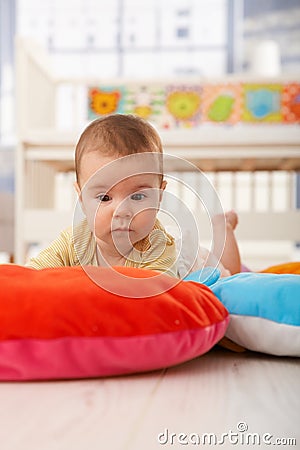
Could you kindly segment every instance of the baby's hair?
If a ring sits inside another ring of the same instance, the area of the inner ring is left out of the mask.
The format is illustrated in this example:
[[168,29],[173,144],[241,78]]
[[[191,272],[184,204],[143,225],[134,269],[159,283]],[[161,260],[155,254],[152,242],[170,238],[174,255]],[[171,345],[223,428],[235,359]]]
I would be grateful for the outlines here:
[[95,120],[88,125],[81,135],[76,146],[75,155],[75,166],[77,183],[79,184],[80,165],[83,155],[92,152],[98,152],[102,155],[107,156],[112,156],[116,155],[120,157],[138,153],[149,152],[161,153],[161,176],[162,174],[162,152],[163,152],[161,140],[153,126],[138,116],[126,114],[112,114]]

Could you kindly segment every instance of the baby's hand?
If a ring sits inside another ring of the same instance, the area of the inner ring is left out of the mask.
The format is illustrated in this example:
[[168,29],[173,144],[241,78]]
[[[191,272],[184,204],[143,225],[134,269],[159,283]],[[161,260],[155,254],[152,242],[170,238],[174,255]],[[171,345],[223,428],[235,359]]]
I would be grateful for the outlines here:
[[207,249],[203,247],[199,247],[199,249],[197,259],[194,265],[191,270],[191,272],[198,271],[196,270],[201,270],[205,267],[216,268],[216,267],[220,270],[220,278],[232,276],[231,275],[230,271],[226,269],[220,261]]
[[227,277],[231,276],[231,274],[229,270],[225,269],[223,265],[220,263],[218,267],[219,268],[221,273],[220,272],[220,277],[223,278],[223,277]]

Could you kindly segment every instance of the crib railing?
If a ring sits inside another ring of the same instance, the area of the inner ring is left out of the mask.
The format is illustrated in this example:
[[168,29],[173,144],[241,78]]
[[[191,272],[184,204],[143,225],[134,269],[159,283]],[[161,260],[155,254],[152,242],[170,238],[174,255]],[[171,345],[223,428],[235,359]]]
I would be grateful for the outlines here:
[[[296,172],[292,171],[259,171],[255,172],[243,171],[225,171],[223,172],[205,172],[205,175],[213,186],[220,197],[221,202],[225,210],[234,209],[241,211],[262,212],[286,212],[296,208]],[[198,176],[198,172],[175,173],[169,174],[172,178],[169,183],[177,194],[182,197],[192,205],[196,198],[192,194],[191,189],[200,193],[203,188],[201,176]],[[173,178],[180,180],[176,183],[172,182]]]
[[[300,241],[300,211],[296,207],[296,179],[297,173],[293,171],[229,172],[208,172],[201,176],[198,172],[172,172],[166,174],[167,186],[167,192],[179,199],[178,208],[180,208],[180,202],[188,207],[192,212],[194,216],[200,218],[208,214],[205,199],[203,181],[203,175],[215,189],[216,195],[208,209],[210,211],[218,211],[218,206],[212,203],[219,201],[224,211],[232,209],[236,210],[241,217],[238,231],[239,239],[257,239],[261,240],[270,239],[278,239]],[[73,184],[75,176],[73,171],[65,172],[58,172],[50,165],[35,161],[31,161],[26,163],[28,177],[25,206],[26,210],[31,211],[29,222],[37,222],[33,218],[34,211],[41,218],[53,209],[57,215],[53,225],[53,232],[50,231],[48,238],[53,239],[60,226],[68,226],[71,222],[76,200]],[[37,223],[39,230],[33,229],[26,233],[28,240],[39,240],[38,236],[45,236],[45,224],[39,219]],[[203,232],[206,239],[209,233],[204,226]],[[180,214],[180,210],[172,212]],[[60,216],[62,220],[56,220]]]

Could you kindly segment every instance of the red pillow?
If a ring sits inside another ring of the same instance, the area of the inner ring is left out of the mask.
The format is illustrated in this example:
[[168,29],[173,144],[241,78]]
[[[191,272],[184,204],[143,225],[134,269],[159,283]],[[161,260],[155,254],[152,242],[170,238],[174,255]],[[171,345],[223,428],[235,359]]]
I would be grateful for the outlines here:
[[[1,265],[0,270],[0,380],[54,379],[94,377],[130,373],[157,369],[177,364],[205,353],[224,336],[229,319],[227,310],[208,287],[198,283],[178,281],[167,275],[150,270],[119,267],[114,269],[89,267],[89,277],[81,267],[64,267],[52,269],[36,270],[14,265]],[[121,295],[111,292],[123,285],[128,290]],[[156,288],[156,293],[149,290],[149,286]],[[97,283],[90,277],[97,277]],[[143,289],[148,297],[143,297]],[[98,284],[106,282],[104,287]]]

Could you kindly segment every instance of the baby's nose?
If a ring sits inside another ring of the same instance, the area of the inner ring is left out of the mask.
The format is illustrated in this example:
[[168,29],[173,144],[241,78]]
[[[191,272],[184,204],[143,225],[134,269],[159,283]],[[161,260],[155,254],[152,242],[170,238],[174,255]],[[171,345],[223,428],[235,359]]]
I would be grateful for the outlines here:
[[128,201],[127,200],[123,200],[117,207],[114,214],[115,217],[132,217],[133,213],[133,212]]

